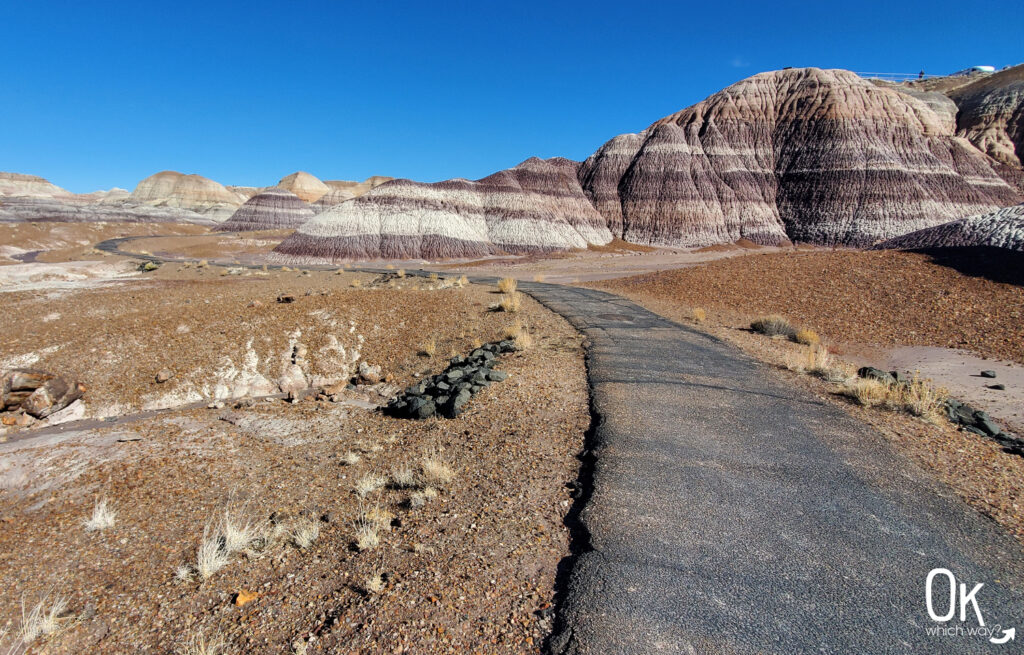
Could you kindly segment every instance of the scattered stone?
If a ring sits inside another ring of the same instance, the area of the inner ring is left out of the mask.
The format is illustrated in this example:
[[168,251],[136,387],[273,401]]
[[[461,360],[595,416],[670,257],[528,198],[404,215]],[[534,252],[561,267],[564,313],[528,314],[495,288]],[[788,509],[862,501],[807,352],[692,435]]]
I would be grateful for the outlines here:
[[241,607],[259,598],[260,596],[259,592],[254,592],[243,589],[235,594],[235,597],[233,602],[236,606]]
[[378,364],[377,366],[371,365],[365,361],[359,363],[358,372],[359,378],[363,384],[376,384],[382,381],[382,368]]
[[277,303],[287,304],[295,302],[295,296],[288,294],[280,294],[277,298]]
[[254,308],[258,308],[263,306],[262,302],[258,300],[252,300],[247,306],[247,307]]
[[169,369],[163,368],[156,374],[155,379],[157,383],[164,383],[171,379],[174,375],[173,371]]
[[991,378],[993,379],[997,377],[996,371],[992,370],[982,370],[979,375],[984,378]]
[[989,389],[996,390],[1001,390],[999,391],[1005,390],[1005,384],[999,383],[995,384],[993,384],[988,386]]
[[223,409],[226,404],[221,401],[214,401],[207,405],[207,409]]

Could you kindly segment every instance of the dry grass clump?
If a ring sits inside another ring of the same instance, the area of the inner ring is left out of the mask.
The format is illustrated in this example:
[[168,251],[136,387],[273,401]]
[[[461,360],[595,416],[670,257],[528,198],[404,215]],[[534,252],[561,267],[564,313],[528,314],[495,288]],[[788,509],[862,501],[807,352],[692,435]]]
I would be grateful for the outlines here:
[[429,484],[445,484],[451,482],[455,476],[454,472],[437,454],[432,454],[425,457],[421,460],[422,479]]
[[906,384],[898,385],[901,394],[900,403],[904,410],[913,415],[934,422],[938,422],[943,413],[943,409],[948,393],[943,389],[934,388],[915,374],[914,378]]
[[536,282],[541,283],[539,282],[544,282],[545,278],[546,277],[542,274],[537,274],[533,276],[533,281]]
[[431,500],[437,497],[438,493],[437,489],[428,486],[421,490],[415,492],[411,494],[408,500],[409,507],[414,509],[422,507],[425,505]]
[[[47,609],[48,592],[27,614],[23,599],[22,604],[22,620],[18,633],[21,643],[26,646],[32,644],[36,639],[54,634],[60,630],[62,621],[68,621],[62,617],[66,612],[69,600],[63,595],[54,596]],[[13,653],[18,652],[17,645],[8,652]]]
[[796,333],[796,329],[786,318],[776,315],[771,315],[754,320],[750,326],[753,331],[769,336],[785,336],[791,339]]
[[377,547],[380,543],[379,528],[376,522],[369,519],[364,515],[358,518],[355,524],[355,545],[359,551],[364,552]]
[[375,474],[366,474],[356,484],[354,488],[356,494],[361,497],[364,497],[383,488],[386,484],[386,479],[382,476]]
[[361,461],[361,456],[357,453],[353,451],[347,451],[339,457],[339,461],[341,465],[349,466],[353,466],[357,464]]
[[210,522],[204,528],[203,536],[197,551],[195,569],[202,579],[208,579],[227,565],[230,560],[229,554],[223,546],[224,542],[220,533]]
[[805,328],[802,328],[793,335],[793,340],[797,343],[809,346],[815,346],[820,344],[821,340],[818,334],[813,330]]
[[376,594],[384,590],[385,584],[382,575],[379,573],[375,573],[367,578],[362,585],[364,592],[368,594]]
[[116,517],[116,512],[110,509],[106,499],[100,499],[94,506],[93,512],[89,519],[85,520],[84,524],[86,531],[100,531],[111,528],[115,525]]
[[438,273],[434,272],[433,272],[429,274],[429,280],[437,282],[440,278]]
[[502,335],[503,339],[514,341],[516,346],[517,350],[528,350],[533,346],[534,341],[526,326],[518,319],[516,322],[503,328]]
[[208,266],[209,265],[207,260],[204,259],[199,261],[196,265],[197,268],[204,268]]
[[418,355],[431,358],[435,356],[437,349],[437,344],[436,339],[432,338],[421,345],[418,351]]
[[513,293],[503,294],[501,299],[496,308],[507,313],[516,313],[521,309],[522,301],[522,294],[516,291],[511,292]]
[[297,547],[303,550],[310,548],[314,542],[318,539],[320,532],[320,527],[317,521],[309,518],[305,518],[293,526],[290,536],[293,544]]
[[462,275],[457,279],[456,283],[460,288],[468,285],[469,283],[468,277],[466,275]]
[[498,289],[504,294],[512,294],[516,292],[518,284],[516,278],[506,277],[498,281]]
[[875,379],[867,378],[858,378],[848,383],[846,391],[846,395],[854,399],[861,405],[867,407],[872,407],[880,405],[886,402],[890,395],[890,385]]
[[857,378],[848,383],[844,393],[866,407],[882,406],[892,410],[903,411],[931,422],[938,422],[942,415],[944,404],[948,394],[945,390],[932,387],[927,381],[921,379],[915,374],[914,378],[905,383],[888,383],[870,378]]
[[188,642],[179,647],[178,651],[179,655],[221,655],[224,653],[226,646],[225,642],[219,637],[214,637],[209,642],[203,634],[196,634]]
[[415,472],[405,463],[392,469],[390,473],[390,487],[397,489],[405,489],[415,487],[417,483]]
[[401,279],[404,279],[406,275],[406,271],[403,269],[398,269],[396,273],[397,277]]
[[700,308],[694,308],[692,311],[692,317],[695,322],[699,324],[705,322],[707,317],[705,309]]

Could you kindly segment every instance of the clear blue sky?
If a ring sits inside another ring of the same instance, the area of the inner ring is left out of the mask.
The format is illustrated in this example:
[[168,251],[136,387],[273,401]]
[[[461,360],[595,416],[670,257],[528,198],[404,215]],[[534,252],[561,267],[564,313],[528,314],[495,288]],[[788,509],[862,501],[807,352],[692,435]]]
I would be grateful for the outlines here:
[[143,177],[164,169],[201,174],[226,184],[267,185],[296,170],[306,170],[323,179],[362,179],[375,173],[432,181],[456,176],[477,178],[535,155],[584,158],[615,134],[633,131],[756,72],[790,66],[842,67],[858,71],[945,73],[974,64],[1009,65],[1024,61],[1024,2],[813,2],[700,3],[591,0],[577,3],[451,2],[432,6],[383,2],[117,2],[5,0],[0,15],[0,170],[38,174],[77,193],[116,186],[131,188]]

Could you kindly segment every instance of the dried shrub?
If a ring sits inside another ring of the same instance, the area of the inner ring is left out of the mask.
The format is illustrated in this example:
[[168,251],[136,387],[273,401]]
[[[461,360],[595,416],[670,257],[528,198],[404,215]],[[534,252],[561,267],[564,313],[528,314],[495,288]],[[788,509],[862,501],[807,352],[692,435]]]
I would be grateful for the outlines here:
[[756,332],[769,336],[784,336],[791,338],[795,335],[796,330],[790,322],[783,317],[775,315],[771,315],[757,319],[751,323],[751,329]]

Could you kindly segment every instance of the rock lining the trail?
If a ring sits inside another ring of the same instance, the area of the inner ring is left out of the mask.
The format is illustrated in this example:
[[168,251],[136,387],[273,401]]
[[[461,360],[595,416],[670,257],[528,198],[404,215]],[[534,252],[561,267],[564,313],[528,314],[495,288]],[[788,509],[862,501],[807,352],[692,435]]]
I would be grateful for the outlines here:
[[472,397],[493,382],[499,382],[507,379],[507,373],[493,368],[499,355],[516,351],[515,343],[511,339],[487,344],[474,350],[467,356],[456,356],[451,359],[448,367],[441,373],[422,380],[406,389],[404,393],[392,400],[385,409],[386,413],[398,418],[425,419],[437,415],[450,419],[458,416]]

